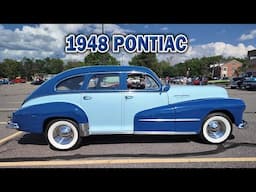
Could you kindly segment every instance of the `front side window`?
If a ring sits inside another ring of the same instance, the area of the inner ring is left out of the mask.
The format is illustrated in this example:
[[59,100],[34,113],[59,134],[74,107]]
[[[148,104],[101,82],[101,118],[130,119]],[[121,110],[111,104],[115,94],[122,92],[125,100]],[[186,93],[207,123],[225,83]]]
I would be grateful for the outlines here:
[[90,79],[87,88],[89,90],[109,89],[118,89],[120,84],[120,78],[118,74],[94,74]]
[[148,75],[142,74],[134,74],[130,73],[132,74],[128,74],[127,81],[127,88],[129,89],[146,90],[155,90],[159,89],[159,85],[157,84],[153,78]]
[[56,90],[59,91],[80,90],[83,84],[84,80],[84,76],[75,76],[77,77],[72,77],[64,80],[59,83],[56,87]]

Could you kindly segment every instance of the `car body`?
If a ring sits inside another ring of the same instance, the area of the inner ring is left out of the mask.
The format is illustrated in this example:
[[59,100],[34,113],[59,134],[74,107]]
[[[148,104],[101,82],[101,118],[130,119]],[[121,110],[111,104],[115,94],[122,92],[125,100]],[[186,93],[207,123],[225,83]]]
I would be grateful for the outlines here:
[[20,109],[13,113],[11,119],[8,123],[7,127],[33,133],[44,133],[51,148],[59,150],[68,150],[78,147],[82,137],[90,135],[115,134],[135,134],[190,135],[197,134],[201,136],[203,140],[209,143],[222,143],[228,139],[232,131],[232,125],[234,124],[240,128],[245,127],[245,121],[243,121],[243,113],[245,109],[245,103],[240,99],[229,98],[225,89],[217,86],[175,86],[163,85],[157,75],[151,70],[145,67],[133,66],[92,66],[71,69],[63,72],[57,75],[44,83],[25,99]]

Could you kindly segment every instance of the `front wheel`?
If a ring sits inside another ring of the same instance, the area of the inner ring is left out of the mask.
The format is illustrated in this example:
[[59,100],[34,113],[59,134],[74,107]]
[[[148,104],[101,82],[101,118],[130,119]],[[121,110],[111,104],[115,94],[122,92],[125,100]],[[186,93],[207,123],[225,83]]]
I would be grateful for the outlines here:
[[217,144],[225,142],[228,139],[232,132],[232,124],[230,118],[226,115],[222,113],[215,113],[208,115],[202,126],[201,133],[201,138],[208,143]]
[[78,125],[73,121],[65,119],[58,119],[51,121],[48,125],[46,131],[46,137],[49,144],[52,149],[61,150],[67,150],[74,149],[79,146],[80,142],[81,142],[81,138],[79,134]]

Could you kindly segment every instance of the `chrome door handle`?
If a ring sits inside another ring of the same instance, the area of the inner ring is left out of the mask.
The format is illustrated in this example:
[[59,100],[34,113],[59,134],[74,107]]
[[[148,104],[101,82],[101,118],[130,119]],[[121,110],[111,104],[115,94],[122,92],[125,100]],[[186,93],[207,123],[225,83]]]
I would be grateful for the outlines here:
[[132,99],[134,97],[132,96],[125,96],[125,99]]
[[89,96],[88,96],[84,96],[83,99],[85,100],[89,100],[93,98]]

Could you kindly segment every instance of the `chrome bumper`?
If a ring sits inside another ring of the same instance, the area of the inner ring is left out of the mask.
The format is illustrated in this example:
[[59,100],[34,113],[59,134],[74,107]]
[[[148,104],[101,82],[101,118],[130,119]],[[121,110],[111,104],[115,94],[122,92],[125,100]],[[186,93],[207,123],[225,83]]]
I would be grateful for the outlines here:
[[249,128],[247,121],[243,120],[238,126],[239,129],[248,128]]
[[11,121],[8,121],[6,127],[6,128],[15,129],[19,129],[19,127],[18,123],[15,123]]

